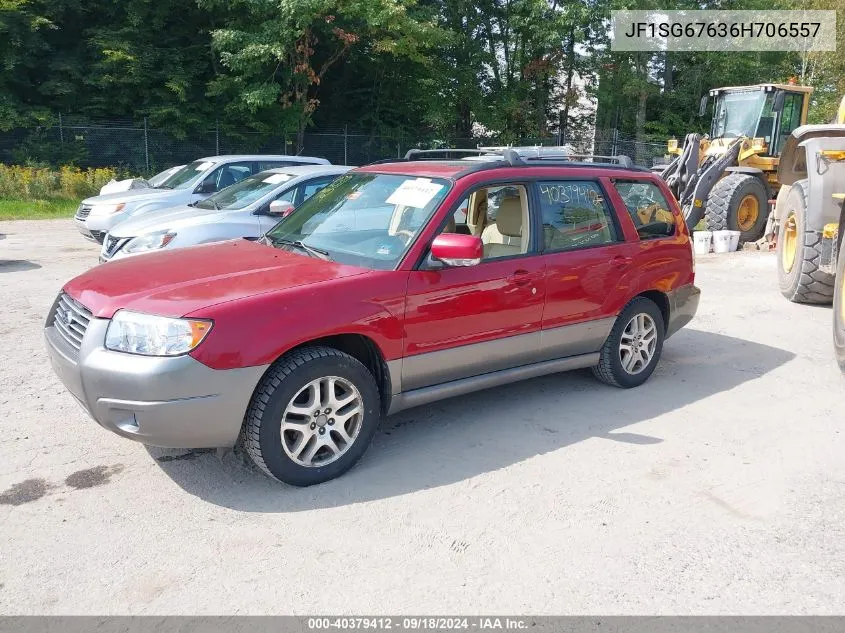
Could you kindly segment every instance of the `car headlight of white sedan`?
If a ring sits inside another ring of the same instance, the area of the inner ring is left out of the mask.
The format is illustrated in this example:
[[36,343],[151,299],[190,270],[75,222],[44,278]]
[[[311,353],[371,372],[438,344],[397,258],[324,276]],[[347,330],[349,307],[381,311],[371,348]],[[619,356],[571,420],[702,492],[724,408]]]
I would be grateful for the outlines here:
[[106,334],[105,347],[110,350],[149,356],[176,356],[188,353],[199,345],[212,328],[212,322],[205,320],[163,317],[125,310],[118,310],[110,322]]
[[124,253],[139,253],[164,248],[176,237],[176,233],[167,231],[153,233],[136,237],[130,240],[122,249]]

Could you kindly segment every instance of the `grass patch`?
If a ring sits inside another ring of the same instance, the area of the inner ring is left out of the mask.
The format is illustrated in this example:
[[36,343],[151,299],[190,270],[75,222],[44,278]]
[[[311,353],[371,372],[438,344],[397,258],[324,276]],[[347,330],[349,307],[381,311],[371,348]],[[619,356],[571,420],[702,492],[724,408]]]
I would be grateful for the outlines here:
[[79,204],[79,201],[66,199],[36,200],[4,199],[0,197],[0,220],[42,219],[61,218],[67,218],[72,217]]

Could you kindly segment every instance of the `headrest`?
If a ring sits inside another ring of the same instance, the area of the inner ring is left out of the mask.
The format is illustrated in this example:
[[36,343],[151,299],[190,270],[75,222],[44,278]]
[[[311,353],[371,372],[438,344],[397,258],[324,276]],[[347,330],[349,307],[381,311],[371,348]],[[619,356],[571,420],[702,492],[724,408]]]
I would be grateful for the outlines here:
[[509,197],[502,200],[497,212],[496,219],[496,225],[500,233],[505,236],[514,237],[520,237],[522,232],[522,206],[519,198],[513,197]]

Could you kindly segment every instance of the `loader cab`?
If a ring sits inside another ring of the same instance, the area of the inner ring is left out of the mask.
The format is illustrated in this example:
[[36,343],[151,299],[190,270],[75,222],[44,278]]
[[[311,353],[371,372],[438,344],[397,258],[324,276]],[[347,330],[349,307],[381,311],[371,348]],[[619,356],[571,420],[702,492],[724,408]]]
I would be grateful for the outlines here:
[[764,85],[715,89],[710,92],[710,96],[715,98],[710,135],[712,139],[731,139],[744,136],[753,140],[754,149],[760,148],[757,154],[761,156],[774,157],[779,156],[786,140],[793,130],[806,122],[809,100],[812,88],[797,85],[763,84]]

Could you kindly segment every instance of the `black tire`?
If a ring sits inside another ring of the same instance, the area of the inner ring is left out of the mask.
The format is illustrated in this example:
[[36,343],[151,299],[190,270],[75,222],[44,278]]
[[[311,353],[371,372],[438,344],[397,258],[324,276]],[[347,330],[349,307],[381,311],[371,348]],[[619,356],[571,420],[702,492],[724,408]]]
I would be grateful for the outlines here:
[[840,243],[838,255],[835,282],[835,288],[833,302],[833,310],[834,314],[833,323],[833,332],[834,352],[841,371],[845,374],[845,234],[842,233],[845,226],[840,226]]
[[[268,370],[256,389],[247,412],[242,435],[243,446],[254,463],[268,475],[284,483],[296,486],[307,486],[324,482],[340,476],[357,462],[368,448],[377,429],[380,418],[380,394],[374,378],[368,369],[356,359],[349,355],[329,347],[315,346],[297,350],[283,357]],[[351,382],[361,395],[364,410],[360,430],[346,452],[334,461],[323,466],[302,466],[289,457],[282,446],[281,421],[287,406],[300,390],[311,381],[328,376],[336,376]]]
[[[801,180],[793,184],[785,200],[784,208],[779,210],[779,222],[776,251],[779,288],[784,297],[795,303],[830,304],[833,296],[834,284],[833,276],[820,270],[822,231],[807,230],[808,180]],[[794,228],[796,244],[793,250],[789,235]],[[788,254],[794,250],[794,259],[790,266]]]
[[[597,379],[609,385],[622,388],[632,388],[643,384],[653,372],[661,356],[665,333],[665,323],[661,312],[657,305],[649,299],[644,297],[637,297],[626,306],[617,318],[611,331],[600,352],[600,363],[591,370]],[[620,346],[624,330],[635,317],[641,314],[649,315],[656,327],[656,342],[653,355],[647,365],[637,373],[629,373],[623,366],[620,350]]]
[[[765,231],[768,214],[768,190],[760,178],[748,174],[732,173],[719,180],[712,189],[708,197],[705,212],[705,223],[707,231],[726,230],[741,230],[740,243],[756,241],[762,237]],[[758,207],[758,215],[752,226],[743,231],[740,227],[738,220],[738,211],[741,201],[747,196],[752,196],[756,199]]]

